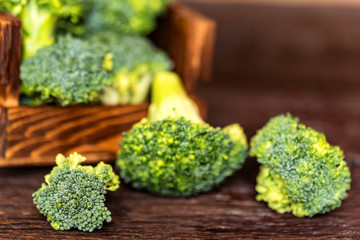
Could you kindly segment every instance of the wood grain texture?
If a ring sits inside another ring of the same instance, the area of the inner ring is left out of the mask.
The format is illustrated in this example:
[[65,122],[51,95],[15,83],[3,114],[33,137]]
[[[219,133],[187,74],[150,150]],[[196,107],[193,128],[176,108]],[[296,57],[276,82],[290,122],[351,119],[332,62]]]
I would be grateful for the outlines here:
[[196,12],[189,8],[179,4],[173,4],[166,15],[159,22],[158,27],[150,37],[152,38],[156,45],[165,50],[174,61],[175,63],[175,71],[180,74],[185,84],[186,90],[191,93],[194,92],[196,84],[199,80],[209,80],[211,75],[216,26],[216,23],[203,15]]
[[19,88],[20,84],[19,77],[20,72],[19,68],[21,60],[21,21],[17,18],[7,13],[0,13],[0,106],[11,107],[18,106],[19,102]]
[[87,155],[89,162],[93,162],[100,158],[108,161],[114,159],[121,137],[122,132],[131,128],[134,123],[147,115],[147,104],[141,104],[143,105],[116,107],[93,106],[71,107],[64,108],[51,106],[39,107],[20,107],[8,109],[8,123],[6,127],[7,137],[5,158],[0,160],[0,165],[6,166],[17,165],[54,165],[54,156],[57,152],[67,154],[76,151]]

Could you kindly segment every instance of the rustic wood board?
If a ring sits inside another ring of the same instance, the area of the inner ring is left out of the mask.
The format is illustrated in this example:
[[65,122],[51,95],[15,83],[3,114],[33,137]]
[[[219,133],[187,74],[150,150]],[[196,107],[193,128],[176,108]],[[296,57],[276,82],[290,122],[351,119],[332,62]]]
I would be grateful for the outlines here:
[[74,230],[63,232],[53,230],[33,204],[31,194],[39,188],[50,168],[0,168],[0,239],[101,239],[105,238],[116,239],[278,239],[360,239],[360,157],[358,140],[360,135],[360,109],[349,103],[359,99],[360,95],[332,96],[315,95],[307,93],[282,93],[274,92],[258,93],[241,90],[238,85],[223,87],[220,81],[201,88],[201,94],[209,99],[210,107],[209,121],[214,125],[224,125],[234,122],[240,122],[249,136],[253,135],[270,117],[283,112],[289,111],[302,118],[303,122],[325,132],[330,142],[341,146],[345,151],[352,175],[352,187],[347,198],[341,207],[330,213],[312,218],[296,218],[289,214],[280,215],[267,208],[266,204],[255,201],[255,178],[258,172],[258,165],[255,159],[248,158],[245,167],[212,192],[188,199],[178,199],[164,198],[135,190],[123,183],[118,191],[107,194],[107,205],[112,213],[113,221],[94,233],[85,233]]

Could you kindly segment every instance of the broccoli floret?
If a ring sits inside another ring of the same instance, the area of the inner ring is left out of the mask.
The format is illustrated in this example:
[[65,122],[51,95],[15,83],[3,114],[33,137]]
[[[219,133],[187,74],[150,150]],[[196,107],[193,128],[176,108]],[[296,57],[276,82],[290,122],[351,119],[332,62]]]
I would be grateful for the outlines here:
[[59,21],[68,21],[74,23],[78,22],[83,12],[83,0],[0,0],[0,11],[8,11],[17,16],[22,20],[23,36],[23,57],[26,58],[30,57],[43,47],[53,44],[55,41],[55,34]]
[[338,146],[331,146],[326,140],[325,135],[316,131],[315,130],[300,123],[298,119],[289,115],[281,115],[270,120],[265,127],[257,132],[250,142],[251,149],[250,156],[257,157],[258,161],[262,165],[258,176],[256,189],[258,193],[256,200],[267,202],[270,208],[280,213],[290,212],[297,217],[313,216],[316,214],[322,214],[330,211],[340,206],[342,201],[347,195],[346,191],[350,189],[350,172],[345,162],[343,153]]
[[159,72],[169,70],[172,68],[172,63],[165,53],[159,49],[155,48],[147,38],[140,36],[124,34],[120,35],[116,33],[102,32],[90,37],[92,42],[100,42],[107,45],[113,54],[114,58],[113,57],[114,68],[112,76],[113,81],[113,85],[105,89],[104,93],[101,98],[103,103],[107,105],[126,104],[138,104],[144,102],[147,98],[154,75]]
[[39,95],[42,100],[47,103],[53,101],[63,106],[77,104],[98,102],[100,93],[105,87],[112,84],[112,80],[109,73],[112,69],[112,55],[108,50],[107,46],[97,43],[90,43],[84,40],[77,39],[70,36],[59,37],[58,42],[52,45],[39,50],[35,55],[25,60],[21,67],[22,93],[29,96]]
[[124,134],[124,139],[121,143],[121,151],[118,156],[117,166],[121,169],[121,176],[126,182],[130,182],[134,188],[145,189],[151,192],[166,196],[181,197],[185,197],[208,191],[221,182],[235,171],[241,167],[246,155],[246,139],[241,128],[237,125],[237,130],[241,136],[240,141],[237,138],[233,139],[226,131],[203,124],[191,122],[181,117],[178,119],[166,119],[161,121],[151,122],[145,119],[138,124],[134,126],[130,132]]
[[145,35],[151,32],[156,26],[156,17],[166,9],[171,0],[112,0],[110,1],[94,1],[90,11],[87,15],[86,24],[86,32],[109,31],[120,33],[131,33]]
[[83,231],[87,231],[91,232],[102,227],[104,221],[111,222],[111,214],[104,203],[107,190],[114,191],[119,188],[120,183],[119,178],[113,171],[110,165],[100,162],[96,167],[79,165],[87,159],[77,153],[73,153],[67,158],[60,154],[56,156],[56,164],[51,173],[45,176],[45,180],[40,189],[33,194],[33,200],[40,212],[46,216],[52,227],[56,230],[68,230],[72,228],[76,228]]
[[[130,183],[133,187],[166,196],[177,197],[186,197],[210,190],[241,167],[246,157],[247,141],[243,130],[237,123],[222,129],[212,127],[208,124],[204,123],[199,114],[196,106],[189,98],[180,82],[180,78],[173,73],[161,73],[154,79],[152,97],[152,105],[156,105],[156,109],[149,110],[149,119],[145,118],[134,126],[129,132],[123,134],[124,138],[121,144],[121,150],[118,154],[117,166],[121,169],[121,175],[125,182]],[[169,109],[168,115],[164,112]],[[180,103],[188,102],[184,105]]]

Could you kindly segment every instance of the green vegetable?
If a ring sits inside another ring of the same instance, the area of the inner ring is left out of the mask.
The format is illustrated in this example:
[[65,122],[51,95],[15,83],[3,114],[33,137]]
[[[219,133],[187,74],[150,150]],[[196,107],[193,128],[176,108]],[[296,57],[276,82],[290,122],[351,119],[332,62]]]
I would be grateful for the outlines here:
[[100,93],[105,87],[111,85],[112,81],[109,73],[112,69],[112,55],[106,46],[99,43],[90,43],[84,40],[77,39],[70,36],[59,37],[58,42],[52,45],[39,50],[35,55],[25,60],[21,67],[22,93],[28,96],[40,97],[45,102],[56,102],[63,106],[77,104],[98,102]]
[[258,193],[256,200],[267,202],[270,208],[280,213],[290,212],[297,217],[313,216],[316,214],[322,214],[330,211],[340,206],[343,199],[347,196],[346,191],[350,189],[350,173],[341,150],[338,146],[331,146],[326,140],[324,134],[318,132],[300,123],[298,119],[289,115],[281,115],[270,120],[264,128],[258,131],[255,137],[252,138],[250,145],[251,146],[250,155],[258,158],[258,162],[262,164],[257,180],[257,184],[256,189]]
[[[212,127],[202,121],[196,106],[186,94],[181,84],[178,76],[173,73],[159,73],[155,78],[153,85],[152,100],[152,109],[149,113],[149,119],[144,119],[138,123],[128,132],[123,134],[124,138],[121,144],[121,150],[118,155],[117,165],[121,170],[121,177],[137,189],[142,189],[165,196],[180,197],[187,197],[211,190],[215,186],[219,184],[227,177],[242,166],[246,156],[247,143],[245,134],[239,124],[234,124],[223,129]],[[168,115],[164,112],[169,109]],[[156,113],[160,113],[155,119]]]
[[83,12],[83,0],[0,0],[0,11],[8,11],[17,16],[22,20],[23,36],[23,57],[27,58],[35,54],[40,49],[45,46],[52,45],[55,41],[55,34],[59,21],[68,21],[72,23],[78,22]]
[[106,88],[101,98],[102,102],[107,105],[126,104],[138,104],[144,102],[147,98],[152,81],[155,74],[161,71],[169,70],[173,67],[171,61],[164,52],[154,47],[149,40],[141,36],[131,35],[124,34],[120,35],[116,33],[102,32],[90,37],[93,42],[100,42],[108,46],[114,57],[113,59],[114,69],[112,76],[113,82],[112,86]]
[[108,31],[120,33],[131,33],[145,35],[150,33],[156,26],[156,20],[157,16],[164,12],[171,0],[113,0],[109,1],[94,1],[90,11],[87,15],[86,26],[87,32]]
[[80,165],[86,158],[74,152],[67,158],[60,154],[56,158],[56,164],[51,173],[45,176],[45,180],[40,189],[33,194],[33,200],[40,212],[46,216],[52,227],[56,230],[68,230],[72,228],[76,228],[80,230],[92,232],[96,229],[101,229],[104,221],[111,222],[111,214],[104,203],[107,190],[114,191],[119,188],[120,183],[119,178],[113,171],[110,165],[100,162],[96,167]]

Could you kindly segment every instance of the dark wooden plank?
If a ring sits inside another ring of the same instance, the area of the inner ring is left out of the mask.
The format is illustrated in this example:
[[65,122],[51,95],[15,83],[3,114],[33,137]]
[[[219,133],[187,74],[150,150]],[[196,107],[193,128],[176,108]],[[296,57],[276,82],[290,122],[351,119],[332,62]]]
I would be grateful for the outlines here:
[[7,116],[8,118],[7,109],[2,107],[0,109],[0,158],[4,158],[5,156],[6,147],[7,139],[7,134],[6,130],[7,122]]
[[0,106],[12,107],[17,106],[19,101],[19,88],[20,84],[19,75],[20,73],[19,68],[21,60],[21,24],[20,20],[7,13],[0,13]]
[[255,239],[321,239],[336,238],[356,239],[360,238],[359,198],[360,194],[360,166],[352,168],[353,180],[352,189],[340,208],[328,214],[311,218],[296,218],[288,214],[278,214],[267,208],[265,204],[255,201],[254,179],[259,168],[254,159],[248,159],[247,163],[243,169],[212,192],[188,199],[175,199],[158,197],[147,193],[136,191],[122,183],[121,187],[117,192],[107,194],[107,206],[112,213],[113,221],[109,224],[105,224],[102,230],[91,233],[85,233],[74,230],[63,232],[53,230],[46,220],[38,211],[32,202],[31,194],[38,189],[43,181],[43,176],[49,172],[49,168],[0,169],[0,238],[19,239],[98,239],[102,238],[117,239],[230,239],[238,238]]

